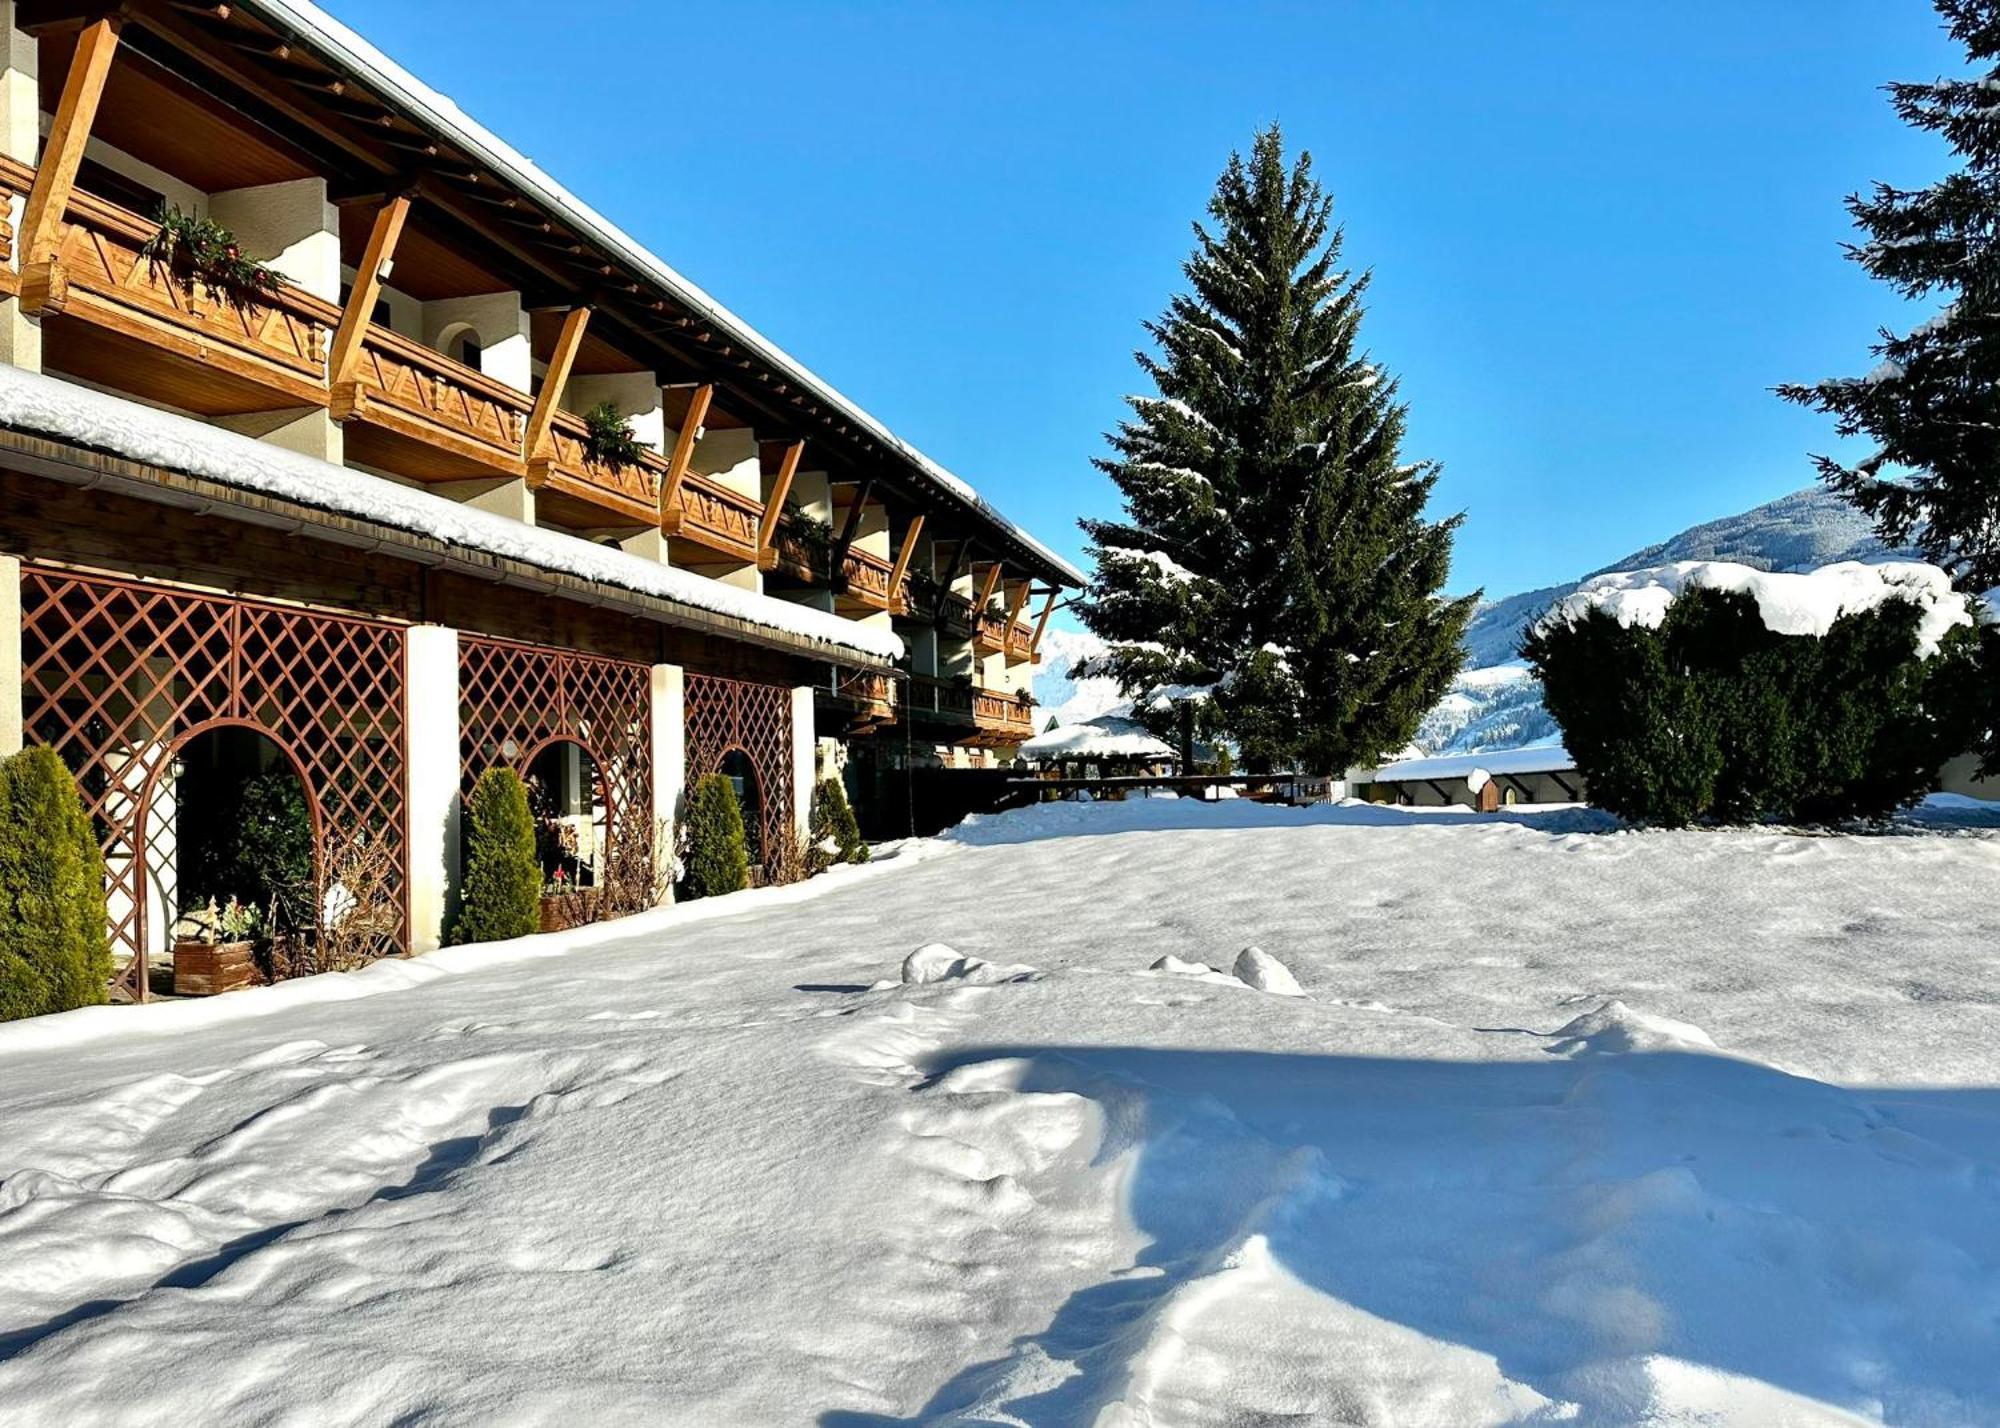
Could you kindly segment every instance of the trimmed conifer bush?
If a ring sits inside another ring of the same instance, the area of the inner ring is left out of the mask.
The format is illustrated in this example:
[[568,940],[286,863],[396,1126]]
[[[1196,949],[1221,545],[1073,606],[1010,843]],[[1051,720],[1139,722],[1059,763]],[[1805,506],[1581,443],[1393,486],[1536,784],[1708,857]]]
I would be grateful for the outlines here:
[[817,873],[836,863],[864,863],[870,860],[870,851],[858,828],[858,823],[846,797],[842,781],[837,777],[828,777],[815,786],[809,823],[810,847],[810,871]]
[[499,941],[538,931],[542,876],[536,854],[535,831],[524,780],[511,768],[497,767],[487,770],[476,783],[467,805],[461,906],[450,940],[456,943]]
[[688,803],[685,834],[686,848],[681,895],[689,899],[726,894],[745,888],[750,878],[745,830],[735,789],[727,778],[717,773],[699,777]]
[[1777,821],[1811,823],[1882,817],[1934,790],[1939,767],[1971,746],[1977,732],[1978,639],[1969,628],[1952,629],[1928,660],[1919,654],[1917,605],[1901,598],[1834,620],[1824,636],[1779,634],[1765,627],[1754,598],[1738,592],[1704,588],[1681,592],[1656,628],[1625,626],[1600,608],[1534,630],[1523,646],[1594,803],[1635,822],[1675,827],[1697,822]]
[[105,1002],[111,969],[102,860],[95,834],[70,772],[55,753],[44,747],[29,747],[0,762],[0,1022]]

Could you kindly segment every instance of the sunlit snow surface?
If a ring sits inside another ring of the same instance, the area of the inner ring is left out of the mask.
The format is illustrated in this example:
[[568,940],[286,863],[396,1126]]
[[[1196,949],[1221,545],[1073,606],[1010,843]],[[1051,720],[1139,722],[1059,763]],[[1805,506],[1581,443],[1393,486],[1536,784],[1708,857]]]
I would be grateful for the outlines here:
[[674,909],[583,935],[472,949],[198,1003],[93,1011],[0,1029],[0,1422],[1032,1424],[1995,1423],[2000,1408],[2000,817],[1941,805],[1885,834],[1631,833],[1580,809],[1469,813],[1149,801],[1009,813],[797,888]]

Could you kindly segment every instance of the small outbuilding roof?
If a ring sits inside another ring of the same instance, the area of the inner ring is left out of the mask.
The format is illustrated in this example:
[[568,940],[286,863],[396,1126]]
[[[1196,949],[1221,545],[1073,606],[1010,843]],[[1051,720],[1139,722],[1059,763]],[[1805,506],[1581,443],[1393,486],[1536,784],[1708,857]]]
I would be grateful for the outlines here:
[[1464,779],[1477,788],[1494,776],[1569,772],[1575,769],[1575,761],[1559,743],[1515,749],[1482,751],[1477,753],[1399,760],[1374,770],[1358,769],[1349,771],[1348,780],[1355,783],[1442,782]]
[[1028,759],[1051,761],[1067,759],[1165,759],[1174,757],[1174,751],[1168,744],[1149,733],[1133,719],[1106,714],[1092,721],[1049,729],[1022,744],[1019,754]]

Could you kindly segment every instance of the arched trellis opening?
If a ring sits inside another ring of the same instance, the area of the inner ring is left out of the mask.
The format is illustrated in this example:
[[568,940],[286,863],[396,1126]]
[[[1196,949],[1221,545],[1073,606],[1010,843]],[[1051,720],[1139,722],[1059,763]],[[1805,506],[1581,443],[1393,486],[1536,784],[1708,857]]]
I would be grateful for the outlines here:
[[54,750],[75,774],[105,858],[109,920],[120,991],[140,1001],[149,995],[148,954],[162,949],[168,929],[148,878],[144,825],[156,784],[178,750],[203,729],[225,726],[256,730],[283,749],[319,811],[316,838],[323,887],[338,887],[339,938],[321,940],[342,965],[407,946],[405,673],[402,628],[384,622],[236,597],[206,594],[26,562],[21,574],[22,708],[27,737]]
[[756,765],[747,751],[738,746],[725,751],[718,764],[717,772],[729,781],[736,795],[745,830],[747,854],[753,867],[767,867],[769,859],[766,847],[766,835],[763,821],[764,791]]
[[559,735],[527,753],[520,764],[536,826],[537,855],[546,896],[568,896],[583,899],[561,920],[567,925],[594,917],[612,869],[615,800],[600,757],[580,741]]
[[191,728],[177,737],[153,767],[138,802],[134,839],[137,880],[141,890],[140,935],[149,963],[181,939],[254,942],[263,973],[282,976],[309,954],[305,944],[318,934],[324,905],[324,818],[299,755],[256,724],[240,719],[219,719]]
[[481,773],[494,766],[512,767],[526,779],[545,750],[566,745],[578,749],[593,763],[603,810],[600,890],[590,909],[591,916],[617,916],[649,906],[655,900],[651,749],[651,671],[648,665],[482,636],[462,636],[460,643],[460,735],[462,787],[468,794]]
[[701,775],[724,772],[724,759],[732,753],[739,754],[754,772],[760,801],[754,837],[758,852],[752,856],[768,877],[782,861],[794,829],[792,692],[789,688],[689,673],[684,686],[686,733],[686,777],[690,787]]

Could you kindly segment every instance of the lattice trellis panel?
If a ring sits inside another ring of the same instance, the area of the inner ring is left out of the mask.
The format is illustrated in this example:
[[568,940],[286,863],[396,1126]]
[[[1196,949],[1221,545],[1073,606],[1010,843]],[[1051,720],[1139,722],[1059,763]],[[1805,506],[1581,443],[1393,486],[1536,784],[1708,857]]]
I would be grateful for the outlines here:
[[761,847],[767,870],[783,848],[794,820],[792,693],[789,688],[690,673],[685,680],[686,775],[690,785],[701,775],[719,772],[724,756],[738,749],[749,759],[760,785]]
[[173,775],[173,755],[204,729],[231,725],[256,729],[282,748],[300,772],[319,827],[317,874],[323,881],[368,840],[387,836],[395,852],[394,876],[370,894],[383,904],[369,915],[385,927],[382,952],[408,945],[404,634],[401,628],[381,622],[30,565],[21,570],[23,713],[29,738],[52,747],[76,775],[105,853],[114,953],[128,958],[121,979],[138,1000],[146,997],[145,961],[158,886],[172,883],[149,844],[166,836],[166,819],[148,817]]
[[654,830],[651,755],[651,669],[645,664],[480,636],[460,637],[460,736],[463,789],[468,793],[487,768],[505,764],[525,774],[532,758],[553,739],[574,740],[590,754],[602,779],[607,808],[607,861],[626,866],[651,867]]

